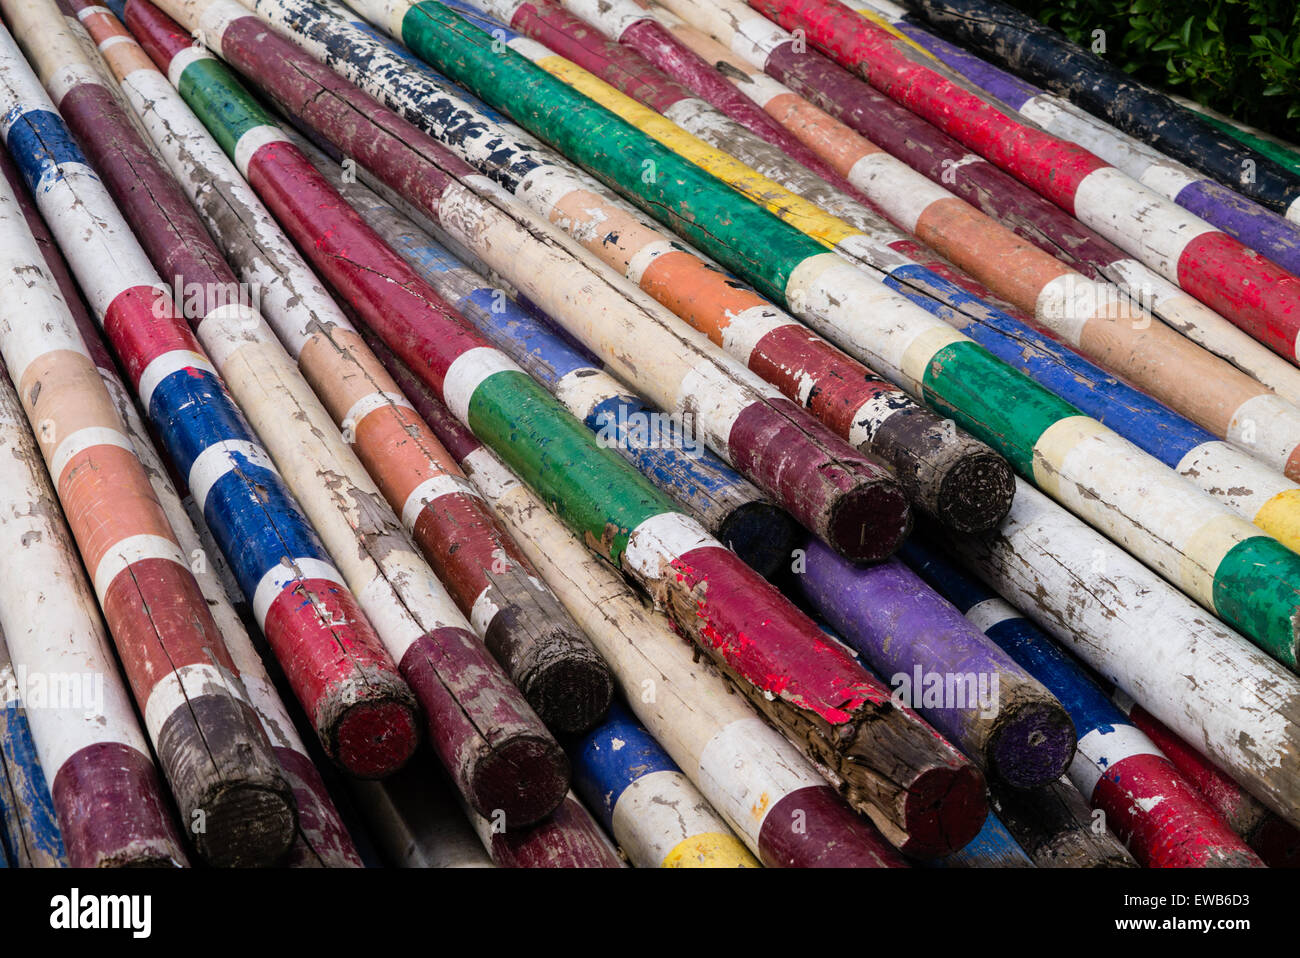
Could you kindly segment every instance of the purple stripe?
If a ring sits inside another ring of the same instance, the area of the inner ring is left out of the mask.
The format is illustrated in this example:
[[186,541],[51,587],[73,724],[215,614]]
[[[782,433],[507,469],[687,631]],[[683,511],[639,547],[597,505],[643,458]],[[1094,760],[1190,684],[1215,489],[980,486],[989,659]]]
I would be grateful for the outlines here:
[[1026,102],[1044,91],[1006,72],[922,29],[906,22],[895,22],[895,27],[990,94],[1017,111]]
[[1180,206],[1208,221],[1262,254],[1291,273],[1300,275],[1300,245],[1297,226],[1215,181],[1203,179],[1184,187],[1175,200]]

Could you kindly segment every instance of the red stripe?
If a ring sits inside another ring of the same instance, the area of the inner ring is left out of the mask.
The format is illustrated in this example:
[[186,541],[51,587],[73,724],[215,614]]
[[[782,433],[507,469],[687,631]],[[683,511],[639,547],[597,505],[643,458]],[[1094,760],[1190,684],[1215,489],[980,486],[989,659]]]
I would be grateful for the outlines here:
[[194,335],[178,316],[169,295],[153,287],[137,286],[122,291],[110,303],[104,318],[104,330],[112,343],[133,388],[138,391],[140,376],[151,361],[161,355],[177,350],[187,350],[203,355],[203,351]]
[[1300,334],[1300,280],[1225,234],[1208,230],[1189,242],[1178,260],[1178,283],[1185,291],[1230,320],[1257,340],[1294,362],[1297,338]]

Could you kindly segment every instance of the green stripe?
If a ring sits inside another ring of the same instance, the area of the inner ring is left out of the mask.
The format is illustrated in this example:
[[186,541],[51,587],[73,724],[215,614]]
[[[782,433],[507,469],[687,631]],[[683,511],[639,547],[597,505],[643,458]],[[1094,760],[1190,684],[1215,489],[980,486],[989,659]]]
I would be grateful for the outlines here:
[[1244,540],[1228,551],[1215,571],[1213,601],[1219,616],[1235,628],[1254,639],[1261,648],[1293,669],[1297,667],[1296,645],[1293,621],[1300,605],[1300,579],[1295,571],[1297,556],[1273,538],[1261,535]]
[[926,401],[949,416],[965,430],[1000,452],[1021,475],[1033,482],[1033,448],[1045,430],[1063,418],[1082,415],[1075,407],[1042,387],[1027,376],[1003,363],[972,340],[948,344],[936,352],[927,365],[922,383]]
[[644,519],[681,510],[628,464],[614,449],[598,446],[590,429],[559,407],[554,397],[524,372],[509,370],[490,375],[475,390],[469,404],[469,425],[476,436],[500,455],[557,514],[595,550],[619,564],[631,533]]
[[248,92],[223,63],[211,58],[202,58],[191,63],[183,71],[178,84],[179,92],[229,156],[234,157],[236,143],[249,130],[263,126],[276,126],[275,121]]
[[1205,121],[1243,144],[1285,167],[1294,173],[1300,174],[1300,154],[1267,140],[1263,139],[1216,118],[1198,112],[1195,114]]
[[518,122],[734,271],[744,274],[767,297],[783,304],[790,273],[806,258],[826,252],[820,243],[787,226],[779,218],[744,198],[717,179],[510,49],[493,48],[493,38],[440,4],[422,1],[407,10],[402,22],[402,39],[413,52]]

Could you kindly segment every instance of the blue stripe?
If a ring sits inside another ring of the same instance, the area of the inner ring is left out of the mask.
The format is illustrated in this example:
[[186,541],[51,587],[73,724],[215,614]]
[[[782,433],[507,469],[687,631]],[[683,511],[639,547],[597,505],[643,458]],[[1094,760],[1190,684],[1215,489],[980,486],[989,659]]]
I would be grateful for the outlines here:
[[499,20],[460,0],[437,0],[442,5],[453,11],[458,15],[494,38],[506,43],[523,38],[521,34],[514,31]]
[[89,167],[89,163],[59,115],[44,109],[26,109],[11,125],[5,139],[9,151],[22,173],[29,190],[36,192],[43,177],[61,175],[57,167],[66,163],[77,163]]
[[997,817],[991,811],[985,819],[983,827],[976,837],[954,854],[926,863],[930,867],[946,868],[951,867],[1014,867],[1017,863],[1033,868],[1033,862]]
[[[331,560],[278,473],[248,461],[240,452],[230,453],[240,467],[225,474],[214,483],[204,504],[204,516],[228,561],[245,596],[251,600],[265,573],[286,558],[304,557]],[[201,452],[224,440],[241,440],[263,448],[218,379],[206,370],[190,367],[168,375],[157,385],[151,397],[149,416],[179,473],[185,478]]]
[[910,264],[895,269],[883,282],[958,329],[1003,361],[1028,375],[1042,386],[1173,468],[1193,449],[1217,437],[1143,393],[1123,383],[1072,350],[1025,325],[922,266]]
[[[0,709],[0,764],[8,788],[0,789],[0,810],[5,820],[5,836],[9,857],[16,863],[21,859],[17,852],[19,835],[25,835],[31,854],[47,862],[55,861],[67,866],[66,852],[55,813],[49,786],[39,759],[26,715],[16,704]],[[14,800],[11,808],[7,805],[6,798]]]
[[[1045,634],[1024,617],[1017,617],[994,625],[984,633],[1052,693],[1067,711],[1080,739],[1093,730],[1110,731],[1115,725],[1132,725],[1096,683],[1063,651]],[[899,552],[900,557],[937,591],[965,612],[974,604],[996,596],[913,536]]]
[[626,788],[642,776],[660,771],[679,771],[678,767],[644,727],[618,702],[610,708],[605,722],[570,745],[568,749],[573,766],[573,786],[589,808],[596,812],[605,826],[611,833],[614,808]]

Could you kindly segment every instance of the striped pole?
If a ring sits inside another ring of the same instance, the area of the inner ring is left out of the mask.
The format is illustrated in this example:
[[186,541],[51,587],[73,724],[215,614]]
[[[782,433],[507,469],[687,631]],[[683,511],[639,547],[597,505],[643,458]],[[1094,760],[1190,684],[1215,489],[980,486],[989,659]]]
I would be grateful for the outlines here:
[[297,145],[372,229],[442,296],[551,392],[565,407],[607,443],[618,449],[631,463],[765,578],[787,564],[800,532],[792,520],[746,480],[711,454],[676,420],[646,404],[591,361],[589,357],[476,272],[364,185],[346,182],[342,168],[302,141]]
[[493,863],[458,803],[450,783],[436,772],[433,764],[415,761],[383,781],[353,780],[351,789],[388,864],[408,868],[493,868]]
[[2,632],[0,632],[0,847],[14,867],[67,867],[68,860],[47,779],[40,761],[12,662]]
[[1216,767],[1121,690],[1114,690],[1113,702],[1125,716],[1151,740],[1227,824],[1240,835],[1269,867],[1300,867],[1300,830],[1275,815],[1226,774]]
[[302,0],[276,0],[258,4],[259,14],[291,40],[387,104],[583,243],[585,247],[701,332],[857,448],[874,453],[891,465],[912,501],[955,528],[973,531],[993,525],[1006,509],[1010,486],[1006,467],[992,451],[909,399],[904,392],[818,337],[750,289],[714,267],[597,183],[545,150],[536,148],[520,129],[493,120],[485,107],[422,66],[418,70],[339,8]]
[[575,790],[595,812],[635,868],[705,867],[710,868],[761,867],[653,737],[617,702],[604,723],[568,747],[575,771]]
[[1138,865],[1122,843],[1106,828],[1098,829],[1083,798],[1068,780],[1064,779],[1038,789],[1023,791],[997,787],[990,796],[990,802],[1019,844],[1039,868],[1132,868]]
[[1072,762],[1076,732],[1064,708],[1037,680],[989,641],[952,606],[897,560],[860,568],[843,562],[815,541],[809,541],[798,582],[803,595],[852,648],[863,655],[876,674],[887,680],[900,704],[917,709],[926,720],[980,764],[986,773],[1018,788],[1033,788],[1058,779]]
[[1009,517],[995,533],[950,539],[954,550],[990,588],[1030,614],[1037,625],[1108,680],[1124,689],[1291,823],[1300,823],[1300,680],[1164,584],[1151,570],[1022,483]]
[[427,712],[430,739],[471,805],[486,812],[501,810],[514,822],[529,823],[546,815],[561,801],[568,784],[568,764],[562,751],[482,645],[441,584],[415,552],[397,520],[311,390],[255,309],[233,306],[225,297],[239,285],[177,184],[148,147],[104,83],[76,53],[92,44],[78,23],[45,6],[46,16],[9,17],[21,36],[39,46],[34,63],[48,76],[74,74],[81,82],[63,82],[54,89],[71,125],[89,146],[94,160],[157,267],[187,292],[199,338],[269,448],[272,459],[341,568],[345,580]]
[[219,552],[206,544],[169,476],[168,468],[161,459],[68,270],[67,264],[32,202],[21,185],[21,175],[7,155],[0,153],[0,167],[16,196],[26,222],[71,313],[91,359],[124,424],[134,452],[142,464],[183,555],[188,556],[200,590],[237,669],[249,699],[292,791],[298,812],[298,835],[285,863],[293,867],[308,862],[343,868],[360,864],[351,841],[317,769],[307,753],[286,710],[271,682],[219,573],[226,570]]
[[[289,114],[338,141],[334,144],[412,201],[436,222],[448,220],[453,196],[476,221],[478,237],[465,239],[508,278],[610,366],[610,370],[662,408],[691,413],[709,445],[804,524],[848,556],[862,562],[889,554],[908,528],[905,496],[881,462],[857,451],[693,330],[685,329],[656,301],[613,277],[587,254],[542,225],[439,145],[297,50],[232,0],[185,0],[167,5],[196,23],[212,21],[204,36],[237,68],[274,93]],[[584,277],[582,303],[555,287],[560,277]],[[359,109],[372,119],[359,129],[352,123]],[[533,258],[536,267],[522,270],[520,255]],[[492,243],[483,238],[489,226],[498,232]],[[519,249],[506,257],[498,250]],[[654,365],[640,360],[654,355]]]
[[186,857],[160,779],[112,655],[87,576],[59,510],[50,506],[57,500],[16,393],[6,374],[0,380],[0,498],[9,505],[0,512],[0,580],[11,584],[30,583],[32,587],[0,589],[0,630],[4,631],[20,695],[29,678],[41,682],[46,692],[53,681],[89,692],[89,701],[47,697],[41,708],[28,701],[27,716],[39,760],[47,775],[54,810],[71,866],[186,865]]
[[1007,5],[991,0],[909,0],[909,5],[939,27],[1018,72],[1047,85],[1094,114],[1105,117],[1121,129],[1295,221],[1300,222],[1300,176],[1277,165],[1263,154],[1226,139],[1194,113],[1180,107],[1164,94],[1134,79],[1132,75],[1069,42],[1066,38]]
[[1292,274],[1300,273],[1300,222],[1292,222],[1126,134],[1062,98],[1033,85],[930,33],[889,0],[856,0],[851,5],[861,13],[878,16],[981,89],[1052,134],[1086,148],[1133,179],[1164,196],[1263,255]]
[[1167,94],[1171,100],[1179,105],[1200,115],[1206,122],[1219,131],[1225,133],[1294,173],[1300,174],[1300,146],[1227,116],[1193,100],[1174,94]]
[[1146,735],[1124,716],[1075,663],[1011,606],[947,562],[932,547],[911,541],[905,559],[945,596],[981,631],[1048,687],[1068,709],[1078,735],[1078,751],[1068,776],[1085,800],[1104,813],[1106,822],[1145,867],[1245,867],[1261,862]]
[[[280,205],[275,214],[321,270],[416,369],[422,381],[480,435],[487,436],[544,499],[592,547],[625,570],[670,608],[679,626],[733,676],[752,700],[805,748],[845,775],[845,791],[856,805],[874,810],[905,833],[917,831],[960,842],[978,830],[979,814],[972,815],[971,792],[980,789],[978,772],[911,714],[886,705],[889,693],[840,648],[826,642],[814,624],[608,449],[501,352],[492,348],[376,237],[280,133],[268,144],[270,118],[259,111],[236,127],[260,144],[247,163],[253,186]],[[128,24],[163,66],[188,46],[178,27],[138,0],[127,4]],[[199,58],[206,84],[185,76],[195,64],[176,70],[181,91],[233,97],[250,112],[256,105],[217,61]],[[451,213],[469,194],[455,187],[440,208],[458,241],[521,267],[510,246],[484,242],[494,234],[490,219],[470,236]],[[295,77],[321,73],[286,45],[283,58],[250,57],[247,65],[292,63]],[[530,299],[552,312],[534,279],[560,278],[562,270],[524,275]],[[273,38],[256,20],[241,16],[242,29],[262,40]],[[400,140],[403,151],[420,135],[411,128]],[[331,210],[329,233],[315,229]],[[882,724],[894,730],[888,737],[874,731]],[[384,115],[371,102],[365,116]],[[312,102],[328,106],[329,98],[319,95]]]
[[625,863],[597,822],[573,793],[569,792],[557,810],[545,821],[519,830],[470,812],[470,820],[479,838],[495,865],[506,868],[622,868]]
[[967,846],[946,858],[927,863],[930,867],[947,868],[1030,868],[1037,867],[998,818],[990,813],[981,832]]
[[750,6],[787,29],[803,29],[811,43],[884,92],[1040,193],[1289,360],[1297,360],[1297,335],[1300,331],[1300,279],[1282,270],[1188,211],[1128,177],[1087,150],[1018,121],[929,67],[899,45],[905,43],[834,0],[754,0]]
[[[431,0],[408,7],[398,0],[401,12],[394,25],[412,50],[498,104],[503,102],[538,135],[558,139],[587,166],[609,165],[611,179],[637,183],[640,173],[616,165],[651,157],[659,172],[653,182],[640,184],[655,205],[676,208],[709,228],[698,228],[679,215],[679,230],[731,267],[762,263],[763,275],[751,269],[746,277],[776,296],[788,285],[787,299],[817,303],[836,316],[842,343],[871,356],[871,365],[952,415],[957,422],[1001,451],[1015,467],[1062,501],[1289,664],[1295,664],[1296,641],[1288,602],[1285,612],[1276,599],[1300,579],[1291,569],[1296,556],[1134,449],[1131,445],[1001,363],[938,319],[902,299],[866,314],[856,304],[881,302],[869,279],[814,241],[744,201],[710,177],[532,65],[508,48],[497,53],[492,38]],[[1135,469],[1151,478],[1134,483]],[[1270,558],[1260,564],[1257,549]],[[606,97],[619,95],[603,86]]]
[[[1294,550],[1300,548],[1300,522],[1296,521],[1295,486],[1246,454],[1216,441],[1212,434],[1178,418],[1144,394],[1109,376],[1032,328],[984,305],[953,283],[889,251],[896,267],[884,281],[972,337],[1001,358],[1137,444]],[[262,4],[264,16],[310,51],[338,66],[344,50],[350,67],[342,74],[392,92],[388,99],[407,103],[407,116],[436,118],[436,131],[452,144],[460,144],[467,160],[492,158],[493,166],[480,162],[480,167],[534,202],[550,193],[527,186],[536,169],[521,179],[519,170],[527,160],[506,155],[502,142],[512,134],[479,113],[461,109],[433,83],[411,78],[408,66],[363,32],[313,12],[318,6],[301,0],[276,0]],[[827,395],[831,388],[813,383],[809,391],[798,364],[785,364],[801,374],[796,387],[811,396]],[[928,429],[923,435],[952,446],[959,435],[956,429]],[[891,460],[905,480],[916,469],[877,445],[876,450]],[[564,208],[591,211],[598,201],[585,193]],[[967,492],[965,483],[942,482],[956,490],[963,502],[982,499]],[[465,148],[468,130],[481,137],[482,147],[473,150]],[[1300,373],[1267,350],[1260,351],[1300,378]],[[903,412],[892,398],[883,406],[892,416]],[[400,83],[384,83],[383,76],[400,72]],[[632,231],[620,228],[620,248]],[[845,370],[837,382],[856,382]],[[1149,428],[1152,420],[1164,423],[1162,429]],[[599,242],[598,248],[613,248],[614,244]],[[546,213],[544,198],[537,211]],[[306,32],[290,34],[288,27]]]
[[[281,857],[294,839],[294,802],[218,629],[116,411],[24,219],[13,190],[6,181],[2,199],[8,273],[29,278],[14,283],[7,301],[10,322],[0,329],[0,345],[71,527],[167,780],[199,853],[212,864],[270,864]],[[20,165],[33,159],[12,144],[32,137],[48,158],[61,146],[50,122],[37,134],[28,111],[16,106],[9,110],[6,136]],[[7,33],[0,40],[3,93],[12,96],[18,83],[27,88],[16,99],[30,103],[34,81]]]
[[131,380],[132,386],[236,570],[242,589],[329,753],[352,772],[381,775],[402,763],[414,747],[416,729],[410,694],[360,610],[210,364],[127,225],[15,47],[6,37],[3,88],[6,142]]
[[265,291],[261,301],[265,315],[368,472],[465,616],[547,724],[565,732],[586,728],[603,713],[613,689],[607,671],[581,633],[539,581],[478,496],[471,494],[457,466],[413,413],[393,383],[207,130],[111,13],[84,0],[72,2],[149,133],[227,257],[238,266],[245,281]]
[[[582,623],[611,664],[630,707],[765,867],[905,867],[905,863],[875,830],[857,817],[804,757],[736,694],[726,680],[683,643],[665,616],[647,608],[620,577],[565,529],[486,447],[464,430],[396,357],[380,352],[416,405],[488,497],[575,618]],[[931,854],[942,842],[922,843]],[[901,845],[908,837],[893,832]]]
[[[1071,343],[1123,371],[1168,404],[1195,413],[1197,420],[1226,438],[1241,405],[1267,392],[1248,377],[1232,371],[1144,317],[1123,317],[1138,302],[1193,341],[1296,399],[1300,378],[1293,366],[1193,297],[961,143],[819,54],[807,51],[803,42],[754,12],[740,0],[664,0],[673,9],[753,65],[752,85],[743,86],[774,110],[789,109],[785,88],[771,89],[775,77],[863,136],[845,140],[842,128],[830,144],[818,136],[821,115],[795,112],[787,120],[811,131],[809,141],[836,155],[848,175],[903,228],[952,258],[964,270]],[[1197,359],[1227,371],[1229,387],[1208,397],[1187,388],[1186,368]],[[1139,366],[1133,357],[1152,337],[1163,340],[1157,356],[1171,350],[1168,364]],[[1285,452],[1295,449],[1297,434],[1293,424],[1274,433]],[[1111,283],[1128,295],[1129,304],[1115,298]]]

